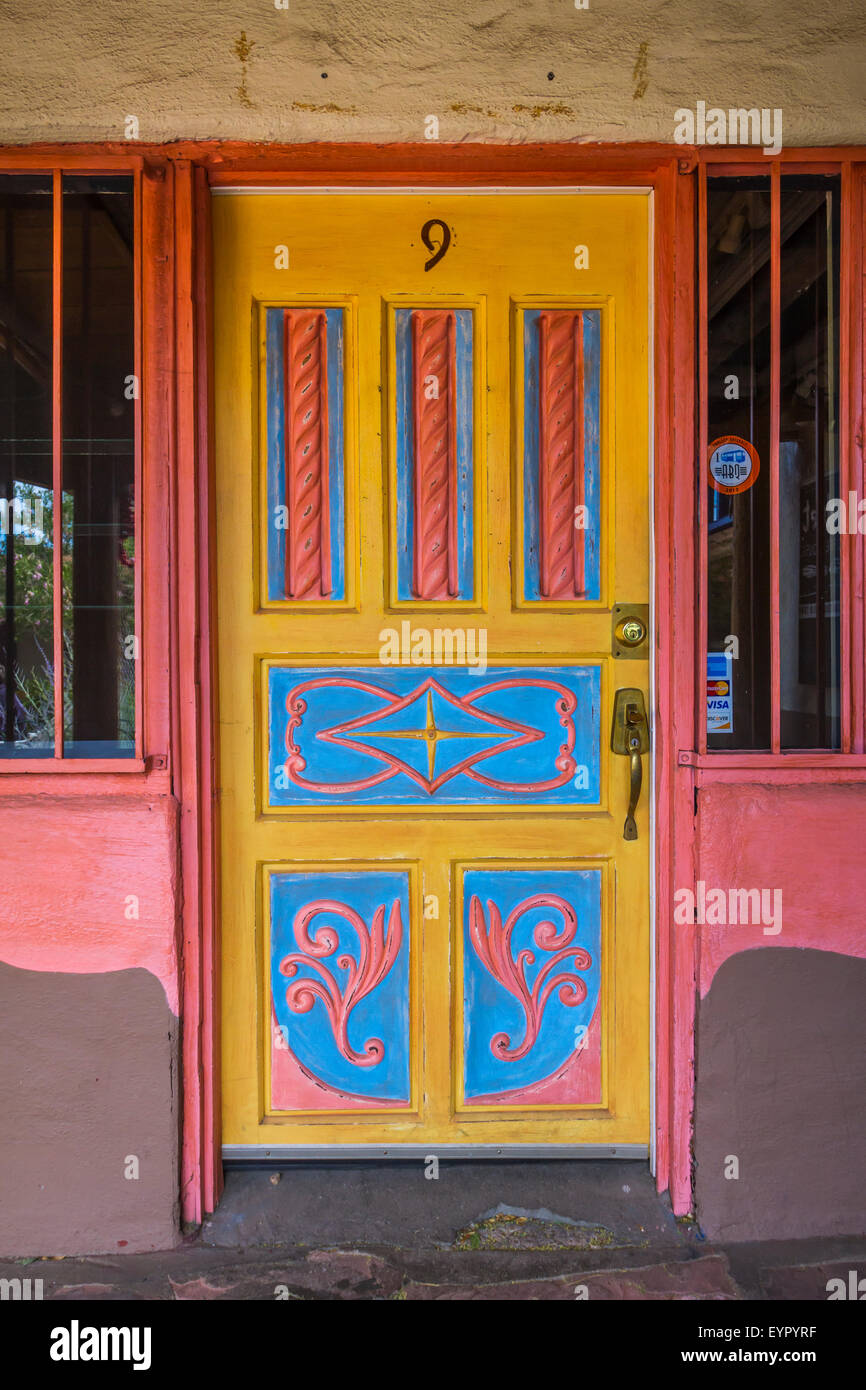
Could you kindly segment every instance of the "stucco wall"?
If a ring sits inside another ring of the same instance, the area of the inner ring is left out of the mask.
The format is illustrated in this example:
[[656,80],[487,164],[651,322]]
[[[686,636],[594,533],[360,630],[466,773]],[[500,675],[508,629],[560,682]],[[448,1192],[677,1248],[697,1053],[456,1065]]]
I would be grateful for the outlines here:
[[866,1116],[862,1102],[866,1083],[866,961],[835,952],[830,932],[830,950],[770,946],[738,952],[723,963],[699,1009],[696,1043],[697,1081],[695,1102],[694,1173],[697,1218],[705,1235],[715,1240],[777,1240],[862,1233],[866,1228],[866,1193],[862,1179],[866,1157]]
[[424,138],[424,117],[438,116],[441,140],[672,140],[676,108],[707,105],[782,108],[784,144],[866,143],[866,103],[863,86],[866,22],[863,0],[839,0],[831,7],[792,0],[591,0],[580,10],[572,0],[277,0],[57,0],[41,6],[30,0],[4,0],[0,16],[0,142],[124,139],[126,117],[137,116],[142,140],[218,137],[289,142],[323,140],[417,141]]

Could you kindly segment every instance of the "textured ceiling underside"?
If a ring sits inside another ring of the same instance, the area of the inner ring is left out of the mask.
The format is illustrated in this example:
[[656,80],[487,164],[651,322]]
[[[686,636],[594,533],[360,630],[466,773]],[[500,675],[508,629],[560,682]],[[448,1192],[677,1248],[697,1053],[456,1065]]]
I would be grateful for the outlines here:
[[581,10],[570,0],[218,0],[1,0],[0,19],[0,142],[123,139],[128,116],[137,117],[140,140],[215,138],[272,141],[417,141],[425,138],[425,118],[437,116],[440,140],[510,141],[561,140],[672,141],[676,109],[697,106],[782,108],[785,146],[866,142],[866,8],[861,0],[838,0],[831,6],[788,0],[592,0]]

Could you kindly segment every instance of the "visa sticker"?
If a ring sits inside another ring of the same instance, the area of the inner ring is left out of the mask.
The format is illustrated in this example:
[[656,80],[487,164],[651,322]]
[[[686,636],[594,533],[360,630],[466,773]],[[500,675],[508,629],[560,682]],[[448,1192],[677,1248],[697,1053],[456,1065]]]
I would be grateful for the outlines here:
[[706,686],[707,702],[707,733],[733,732],[733,701],[732,656],[726,652],[707,652]]

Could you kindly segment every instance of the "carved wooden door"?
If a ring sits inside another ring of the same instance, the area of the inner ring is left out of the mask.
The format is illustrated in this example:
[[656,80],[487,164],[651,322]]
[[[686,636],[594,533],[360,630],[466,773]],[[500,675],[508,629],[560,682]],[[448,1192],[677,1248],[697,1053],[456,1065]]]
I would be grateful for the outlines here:
[[647,642],[612,655],[613,606],[648,603],[648,196],[644,193],[444,192],[229,192],[215,196],[215,336],[224,1131],[228,1151],[369,1146],[363,1152],[507,1151],[528,1146],[646,1146],[649,1136],[649,828],[646,773],[635,841],[623,839],[630,762],[609,752],[614,693],[622,685],[648,692]]

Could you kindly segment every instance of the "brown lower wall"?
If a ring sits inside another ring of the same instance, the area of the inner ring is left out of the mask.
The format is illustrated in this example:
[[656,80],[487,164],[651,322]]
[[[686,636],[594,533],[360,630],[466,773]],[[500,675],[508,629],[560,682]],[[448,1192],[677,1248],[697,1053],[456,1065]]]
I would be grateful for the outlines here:
[[822,951],[769,947],[732,956],[719,970],[699,1012],[694,1156],[697,1217],[707,1237],[723,1240],[779,1239],[866,1232],[866,961]]
[[139,1251],[172,1246],[177,1240],[179,1121],[178,1022],[169,1009],[161,983],[146,970],[136,969],[97,974],[64,974],[27,971],[0,964],[0,1113],[3,1117],[3,1140],[0,1146],[0,1255],[42,1255]]

